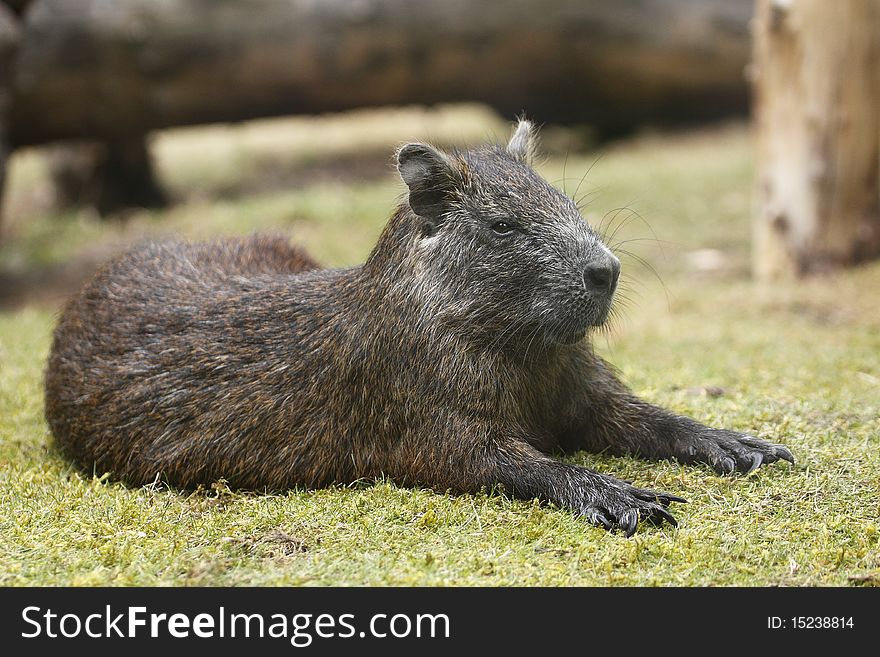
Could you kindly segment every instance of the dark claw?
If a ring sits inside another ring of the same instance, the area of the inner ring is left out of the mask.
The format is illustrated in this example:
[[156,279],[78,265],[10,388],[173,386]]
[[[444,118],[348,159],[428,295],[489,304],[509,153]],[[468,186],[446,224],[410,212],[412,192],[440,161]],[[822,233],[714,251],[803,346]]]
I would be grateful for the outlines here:
[[661,507],[657,507],[651,510],[652,512],[648,519],[653,525],[657,526],[662,525],[665,520],[674,527],[678,526],[677,520],[665,509]]
[[752,460],[751,464],[748,469],[743,473],[747,475],[756,470],[762,464],[763,460],[762,454],[759,452],[754,452],[752,455]]
[[621,514],[618,520],[619,525],[624,531],[626,539],[627,538],[631,537],[635,532],[637,528],[639,516],[638,512],[632,509],[628,509]]
[[716,469],[722,474],[729,474],[733,472],[735,467],[735,463],[733,459],[726,457],[719,459],[716,465]]
[[740,442],[746,445],[757,449],[762,452],[763,458],[763,463],[770,463],[780,459],[785,460],[793,464],[795,461],[791,452],[785,445],[774,443],[769,443],[763,440],[747,435],[740,438]]
[[593,521],[601,525],[604,529],[609,530],[612,528],[612,524],[605,514],[600,511],[596,511],[593,516]]
[[786,447],[782,445],[775,444],[773,446],[775,455],[784,460],[792,464],[795,464],[795,460],[793,455],[790,450]]
[[634,489],[633,492],[636,497],[642,500],[660,504],[667,506],[672,502],[688,503],[686,499],[664,492],[660,492],[644,489]]
[[689,503],[686,499],[681,497],[666,493],[662,493],[657,495],[656,499],[664,506],[668,506],[671,502],[684,503]]

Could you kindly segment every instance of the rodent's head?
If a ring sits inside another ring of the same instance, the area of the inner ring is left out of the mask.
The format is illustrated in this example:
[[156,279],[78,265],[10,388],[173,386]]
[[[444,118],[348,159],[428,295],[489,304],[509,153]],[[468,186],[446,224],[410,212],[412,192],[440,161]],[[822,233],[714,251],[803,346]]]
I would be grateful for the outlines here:
[[539,176],[529,164],[534,138],[532,125],[524,120],[519,123],[507,147],[486,147],[448,154],[424,143],[407,144],[397,152],[398,169],[409,190],[408,204],[415,216],[413,248],[410,252],[422,296],[428,294],[442,321],[462,326],[504,346],[522,340],[569,344],[583,338],[590,327],[601,325],[608,316],[621,264],[587,223],[574,202]]

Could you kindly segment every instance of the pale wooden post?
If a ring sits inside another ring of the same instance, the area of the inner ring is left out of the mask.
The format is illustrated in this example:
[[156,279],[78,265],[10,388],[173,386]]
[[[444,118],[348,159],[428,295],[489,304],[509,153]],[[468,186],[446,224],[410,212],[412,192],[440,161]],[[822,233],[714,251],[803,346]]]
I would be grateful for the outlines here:
[[754,30],[754,115],[756,135],[756,186],[754,219],[753,270],[760,279],[806,274],[877,257],[880,252],[880,22],[880,0],[757,0]]

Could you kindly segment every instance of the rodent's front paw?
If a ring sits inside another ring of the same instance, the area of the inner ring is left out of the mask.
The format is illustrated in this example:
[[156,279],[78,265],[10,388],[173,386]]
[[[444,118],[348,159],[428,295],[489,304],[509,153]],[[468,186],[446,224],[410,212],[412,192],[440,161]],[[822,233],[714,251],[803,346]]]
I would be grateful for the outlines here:
[[720,429],[705,429],[687,440],[683,450],[687,460],[708,463],[720,474],[730,474],[736,471],[748,475],[763,464],[784,460],[794,464],[795,460],[790,450],[783,445],[774,443],[743,433]]
[[628,538],[635,533],[640,519],[645,520],[654,525],[662,525],[665,521],[676,527],[678,523],[666,508],[672,502],[687,502],[683,498],[667,493],[638,488],[621,481],[607,478],[598,490],[594,490],[577,510],[591,522],[608,530],[622,530]]

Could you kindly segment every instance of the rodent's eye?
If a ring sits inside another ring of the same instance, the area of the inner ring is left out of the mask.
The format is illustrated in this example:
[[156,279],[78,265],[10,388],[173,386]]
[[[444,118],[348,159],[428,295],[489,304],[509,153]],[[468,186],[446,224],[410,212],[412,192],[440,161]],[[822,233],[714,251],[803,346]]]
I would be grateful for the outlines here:
[[505,235],[511,233],[515,228],[515,226],[507,222],[499,221],[492,224],[492,231],[499,235]]

